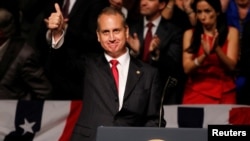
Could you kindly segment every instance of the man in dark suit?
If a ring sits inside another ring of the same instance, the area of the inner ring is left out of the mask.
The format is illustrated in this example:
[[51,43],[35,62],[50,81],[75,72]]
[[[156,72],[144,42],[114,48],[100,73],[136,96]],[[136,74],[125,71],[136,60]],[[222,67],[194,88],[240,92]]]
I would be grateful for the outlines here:
[[[176,104],[181,102],[181,97],[184,80],[184,73],[182,67],[182,34],[181,29],[164,19],[161,15],[161,11],[165,8],[167,1],[165,0],[140,0],[140,8],[141,18],[137,18],[139,20],[129,25],[131,37],[127,40],[129,45],[132,50],[130,53],[134,56],[145,61],[153,66],[158,68],[160,72],[161,78],[163,84],[167,83],[169,76],[174,79],[169,80],[173,80],[171,88],[170,85],[166,84],[169,89],[165,90],[169,92],[166,95],[164,102],[166,104]],[[149,55],[145,58],[143,58],[144,54],[146,51],[145,49],[146,33],[148,29],[146,25],[150,22],[153,24],[152,33],[151,33],[153,37],[149,45],[148,51]]]
[[0,65],[0,99],[10,99],[31,100],[35,100],[39,99],[43,100],[49,98],[52,89],[50,83],[46,77],[42,68],[38,61],[38,57],[34,49],[26,43],[25,39],[21,38],[20,36],[19,9],[13,5],[12,1],[1,1],[0,4]]
[[[77,68],[79,76],[83,73],[83,108],[73,131],[71,141],[95,141],[97,129],[98,126],[158,126],[164,127],[166,123],[164,119],[160,121],[164,115],[159,113],[162,111],[161,98],[162,90],[157,69],[130,56],[129,50],[126,46],[126,40],[129,35],[129,29],[125,22],[125,18],[121,11],[111,7],[106,7],[100,14],[98,18],[97,35],[98,39],[105,52],[94,57],[92,56],[88,57],[84,56],[83,62],[80,64],[76,63],[71,65],[71,69]],[[115,60],[118,61],[116,71],[118,71],[118,84],[112,75],[111,66],[111,60]]]

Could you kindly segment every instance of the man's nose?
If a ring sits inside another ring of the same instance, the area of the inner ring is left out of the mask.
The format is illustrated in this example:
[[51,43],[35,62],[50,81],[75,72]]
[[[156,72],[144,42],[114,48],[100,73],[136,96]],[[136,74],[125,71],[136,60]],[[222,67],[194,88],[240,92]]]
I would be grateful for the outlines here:
[[109,35],[109,39],[110,41],[114,41],[115,38],[113,33],[111,32]]

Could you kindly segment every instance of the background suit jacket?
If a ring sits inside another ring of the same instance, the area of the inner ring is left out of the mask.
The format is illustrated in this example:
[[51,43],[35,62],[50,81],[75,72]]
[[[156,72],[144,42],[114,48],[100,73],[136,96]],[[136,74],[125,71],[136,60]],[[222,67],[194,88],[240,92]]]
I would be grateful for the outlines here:
[[[165,102],[169,104],[169,102],[174,104],[181,102],[181,95],[183,87],[185,80],[185,76],[184,71],[182,65],[182,30],[178,27],[173,24],[169,21],[163,18],[161,18],[161,20],[159,24],[155,34],[160,38],[160,43],[159,47],[160,51],[160,55],[159,60],[155,61],[151,59],[149,62],[151,65],[156,67],[159,69],[161,78],[163,85],[167,80],[169,76],[170,76],[178,80],[177,87],[176,85],[174,89],[173,88],[171,93],[178,93],[178,97],[174,99],[175,100],[170,102],[171,101]],[[143,36],[144,28],[143,17],[141,17],[138,21],[133,24],[129,25],[130,29],[130,34],[137,33],[141,45],[140,52],[140,54],[136,57],[141,58],[143,53],[144,40]],[[167,98],[167,100],[173,99],[173,98],[172,96]],[[175,95],[176,97],[176,94],[172,94]]]
[[43,69],[39,63],[37,54],[32,47],[25,43],[24,39],[18,38],[11,38],[6,50],[0,63],[0,99],[23,99],[27,100],[34,99],[45,99],[49,98],[52,89],[50,83],[44,73]]
[[[92,59],[88,59],[85,63],[85,72],[83,84],[83,89],[84,93],[83,98],[83,108],[77,123],[74,129],[72,136],[72,141],[94,141],[96,135],[97,127],[102,125],[105,126],[159,126],[159,117],[160,105],[162,90],[159,79],[158,73],[156,69],[149,65],[135,59],[131,58],[126,86],[125,90],[124,101],[123,105],[120,111],[118,111],[119,105],[118,96],[115,84],[109,64],[103,54],[99,56]],[[165,126],[165,122],[163,119],[162,126]]]

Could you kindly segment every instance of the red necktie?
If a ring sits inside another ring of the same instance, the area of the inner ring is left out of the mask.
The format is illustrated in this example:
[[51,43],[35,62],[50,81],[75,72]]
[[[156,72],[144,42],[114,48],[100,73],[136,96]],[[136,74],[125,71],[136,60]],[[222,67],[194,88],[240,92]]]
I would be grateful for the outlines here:
[[69,10],[70,0],[66,0],[64,5],[62,9],[62,13],[65,19],[66,18],[68,17]]
[[117,64],[120,63],[116,60],[111,60],[110,62],[112,65],[111,70],[113,74],[115,81],[117,89],[118,91],[119,89],[118,90],[119,86],[118,88],[119,84],[119,75],[117,67]]
[[142,60],[146,62],[148,62],[149,58],[149,46],[152,39],[152,27],[154,26],[153,23],[149,22],[147,25],[148,28],[144,42],[144,49],[143,56]]

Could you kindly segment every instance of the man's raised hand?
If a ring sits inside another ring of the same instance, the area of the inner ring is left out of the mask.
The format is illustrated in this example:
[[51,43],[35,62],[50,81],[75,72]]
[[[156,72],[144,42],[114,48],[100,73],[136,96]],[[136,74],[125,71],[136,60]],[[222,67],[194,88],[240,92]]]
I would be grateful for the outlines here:
[[57,2],[56,4],[55,2],[55,6],[54,4],[56,12],[51,13],[51,15],[46,19],[44,19],[44,20],[46,24],[48,29],[52,30],[52,32],[57,34],[57,33],[61,34],[64,29],[65,29],[68,19],[64,19],[64,18],[61,11],[60,7]]

